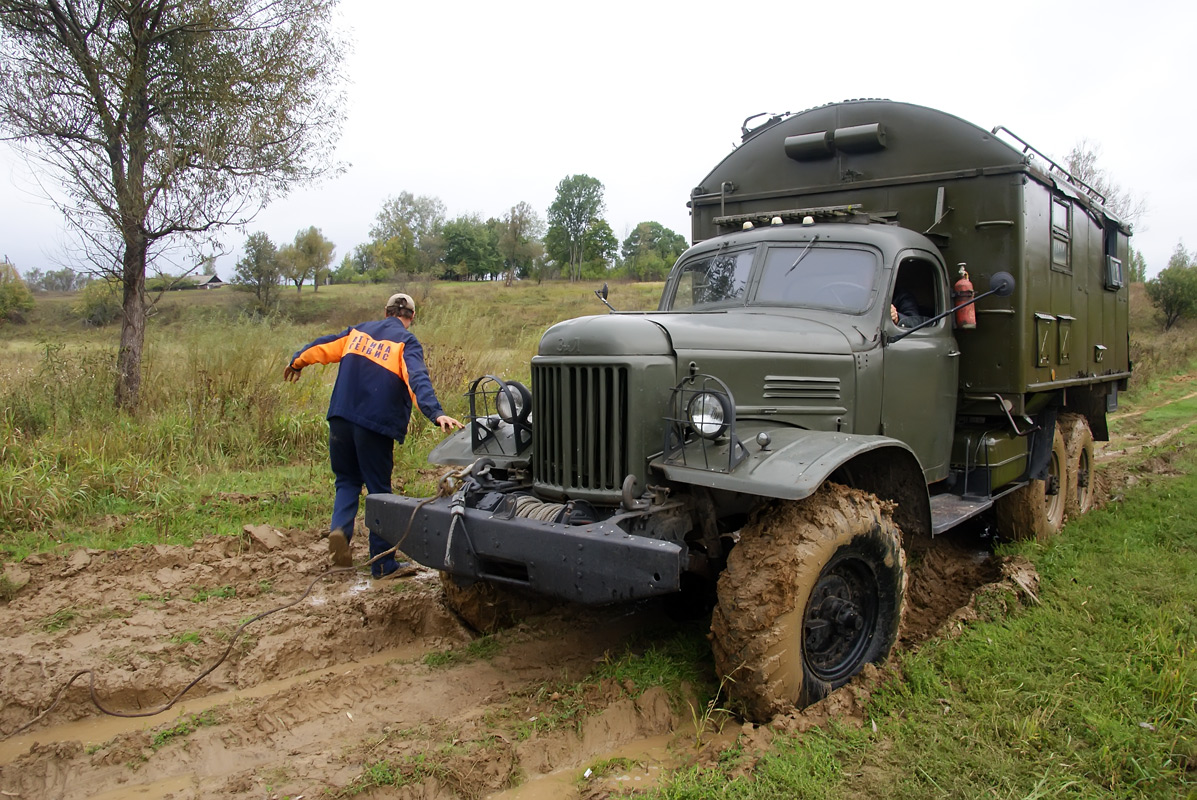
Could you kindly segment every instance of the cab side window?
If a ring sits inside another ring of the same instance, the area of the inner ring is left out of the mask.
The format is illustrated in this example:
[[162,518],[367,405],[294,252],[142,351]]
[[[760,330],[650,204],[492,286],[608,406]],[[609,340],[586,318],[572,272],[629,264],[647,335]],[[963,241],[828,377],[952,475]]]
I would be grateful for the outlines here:
[[922,259],[911,257],[902,260],[899,266],[891,300],[891,319],[899,328],[913,328],[943,311],[943,300],[940,293],[936,267],[932,262]]

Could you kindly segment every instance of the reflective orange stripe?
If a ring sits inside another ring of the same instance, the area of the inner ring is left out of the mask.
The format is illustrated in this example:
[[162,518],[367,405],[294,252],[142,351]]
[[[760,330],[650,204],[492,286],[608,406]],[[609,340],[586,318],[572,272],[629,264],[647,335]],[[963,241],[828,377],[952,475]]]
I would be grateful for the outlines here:
[[367,334],[354,329],[350,333],[345,342],[342,356],[353,354],[361,356],[406,379],[406,369],[403,358],[404,344],[387,340],[377,340]]
[[344,351],[344,345],[348,337],[342,337],[333,341],[311,347],[298,355],[291,366],[297,370],[315,364],[327,364],[339,361]]
[[348,335],[324,344],[314,346],[305,351],[293,362],[292,367],[299,369],[317,363],[325,364],[339,362],[344,356],[352,354],[362,356],[397,375],[403,380],[411,396],[414,407],[418,407],[418,401],[412,388],[403,354],[405,347],[403,343],[386,340],[378,340],[356,329],[351,329]]

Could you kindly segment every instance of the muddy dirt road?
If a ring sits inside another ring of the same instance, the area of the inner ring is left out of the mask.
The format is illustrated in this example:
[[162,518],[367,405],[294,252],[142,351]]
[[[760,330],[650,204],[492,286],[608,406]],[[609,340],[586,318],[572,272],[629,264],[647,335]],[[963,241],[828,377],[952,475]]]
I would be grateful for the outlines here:
[[[161,546],[114,552],[88,551],[31,557],[7,574],[22,589],[0,610],[4,624],[0,684],[0,796],[29,798],[265,798],[346,796],[375,785],[370,796],[419,798],[544,797],[605,797],[603,780],[579,790],[573,780],[590,763],[619,752],[631,753],[639,766],[605,779],[608,787],[646,785],[660,766],[703,758],[695,733],[690,707],[660,689],[602,680],[565,699],[551,689],[583,680],[604,659],[677,626],[654,604],[602,609],[562,608],[534,617],[483,642],[445,609],[438,575],[423,569],[401,579],[374,581],[351,571],[323,577],[300,602],[250,625],[227,659],[169,710],[152,717],[125,718],[102,715],[89,696],[89,677],[103,706],[128,714],[158,709],[170,700],[227,649],[231,633],[248,618],[297,599],[328,566],[325,545],[316,531],[277,531],[264,527],[183,547]],[[1002,579],[1003,567],[979,542],[963,542],[917,560],[903,643],[909,647],[942,627],[981,585]],[[859,715],[857,698],[883,676],[873,671],[802,716],[774,722],[788,729],[816,724],[833,714],[848,719]],[[770,730],[729,720],[722,736],[746,736],[763,746]],[[1004,566],[1023,585],[1014,592],[1034,591],[1035,575],[1026,562]],[[55,706],[23,733],[18,730],[45,712],[69,677],[86,669]],[[567,704],[570,722],[550,727]]]

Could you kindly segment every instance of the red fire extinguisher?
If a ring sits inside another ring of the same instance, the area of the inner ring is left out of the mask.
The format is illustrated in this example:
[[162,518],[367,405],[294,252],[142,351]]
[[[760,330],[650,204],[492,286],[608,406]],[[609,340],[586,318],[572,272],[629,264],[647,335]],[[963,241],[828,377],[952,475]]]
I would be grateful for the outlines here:
[[[958,306],[962,303],[972,300],[975,295],[974,289],[966,269],[966,263],[958,264],[960,279],[954,284],[953,295],[954,305]],[[956,327],[962,329],[974,329],[976,325],[975,310],[973,303],[969,303],[956,311],[955,316]]]

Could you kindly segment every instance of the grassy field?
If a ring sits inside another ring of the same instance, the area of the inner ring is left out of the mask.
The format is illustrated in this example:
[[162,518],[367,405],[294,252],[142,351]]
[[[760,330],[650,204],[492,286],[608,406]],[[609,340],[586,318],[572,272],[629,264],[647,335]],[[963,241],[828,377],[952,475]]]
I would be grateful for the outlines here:
[[[279,314],[266,319],[247,314],[248,296],[229,289],[165,294],[150,321],[145,352],[141,410],[134,418],[114,413],[112,400],[118,327],[84,328],[72,311],[73,297],[41,297],[28,325],[5,327],[0,346],[0,548],[10,559],[62,545],[120,547],[138,543],[186,543],[208,534],[234,532],[268,514],[275,527],[317,528],[331,513],[331,477],[327,467],[325,414],[336,367],[314,367],[295,385],[281,381],[288,357],[310,339],[380,315],[391,287],[332,286],[316,292],[284,292]],[[562,318],[606,311],[588,285],[522,283],[517,285],[428,283],[403,286],[417,299],[416,335],[421,339],[437,393],[449,414],[460,417],[467,413],[463,395],[470,380],[487,372],[529,381],[529,363],[543,329]],[[432,491],[426,457],[441,435],[417,413],[405,446],[396,449],[396,485],[415,495]],[[624,310],[654,308],[660,284],[629,284],[613,286],[610,301]]]
[[[1134,381],[1111,425],[1121,441],[1141,446],[1111,463],[1115,501],[1075,522],[1055,542],[1007,548],[1031,558],[1042,576],[1040,601],[965,627],[958,639],[933,641],[899,659],[897,675],[874,693],[862,728],[836,726],[777,738],[763,759],[732,747],[712,765],[680,771],[654,791],[659,798],[950,798],[1195,798],[1197,793],[1197,535],[1192,509],[1197,505],[1194,362],[1197,357],[1197,326],[1189,323],[1162,335],[1139,286],[1132,291]],[[313,368],[295,385],[280,380],[288,355],[311,338],[378,315],[392,288],[324,287],[318,293],[286,291],[279,315],[265,319],[245,314],[246,297],[229,289],[172,293],[159,303],[147,336],[142,412],[131,418],[113,412],[113,366],[118,330],[83,328],[71,312],[71,297],[41,297],[28,325],[4,327],[0,348],[0,557],[11,561],[44,549],[190,542],[204,535],[233,533],[249,522],[314,530],[326,526],[333,492],[326,460],[324,415],[335,368]],[[414,331],[424,344],[437,392],[450,415],[464,416],[467,382],[486,372],[528,381],[528,361],[544,328],[558,319],[605,311],[587,284],[426,284],[399,287],[414,295],[419,310]],[[440,435],[417,416],[407,443],[397,450],[396,486],[415,496],[431,492],[433,476],[425,460]],[[611,304],[629,310],[654,308],[661,285],[613,285]]]

